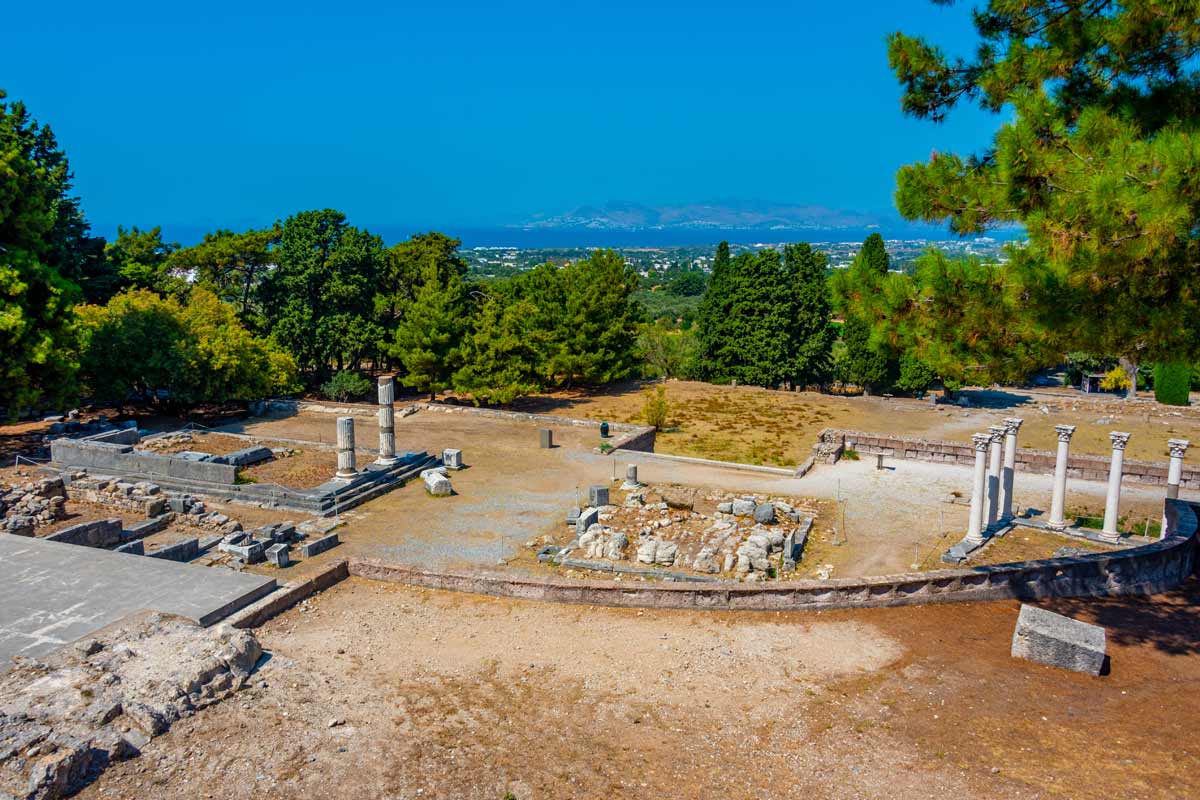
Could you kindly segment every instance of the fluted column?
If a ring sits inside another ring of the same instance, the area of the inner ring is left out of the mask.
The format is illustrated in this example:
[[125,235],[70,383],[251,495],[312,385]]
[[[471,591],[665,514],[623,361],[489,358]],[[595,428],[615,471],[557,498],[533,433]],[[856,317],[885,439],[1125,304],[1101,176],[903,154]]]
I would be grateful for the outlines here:
[[1189,440],[1171,439],[1167,442],[1170,458],[1167,482],[1167,498],[1172,499],[1178,498],[1182,477],[1183,461],[1186,451],[1190,445]]
[[976,548],[984,542],[982,535],[986,486],[987,452],[991,438],[990,434],[976,433],[972,438],[975,449],[975,461],[968,529],[964,541]]
[[993,527],[999,519],[1000,499],[1002,447],[1005,429],[1002,425],[989,426],[990,441],[989,452],[989,461],[987,479],[987,501],[985,517],[985,525],[989,528]]
[[379,452],[377,463],[384,465],[395,464],[394,402],[394,376],[390,375],[379,376],[378,383],[378,392]]
[[1065,502],[1070,440],[1076,428],[1072,425],[1056,425],[1055,430],[1058,438],[1058,442],[1053,493],[1050,516],[1047,526],[1061,530],[1067,527],[1065,516]]
[[355,461],[355,437],[353,417],[338,417],[337,422],[337,469],[336,478],[351,478],[356,476]]
[[1120,534],[1117,528],[1117,523],[1119,511],[1121,482],[1123,474],[1123,463],[1124,451],[1130,437],[1129,433],[1112,431],[1110,435],[1113,448],[1107,492],[1102,537],[1114,543],[1119,540]]
[[1000,521],[1005,522],[1013,518],[1013,498],[1018,430],[1023,422],[1021,418],[1006,418],[1004,422],[1005,432],[1005,445],[1000,487]]

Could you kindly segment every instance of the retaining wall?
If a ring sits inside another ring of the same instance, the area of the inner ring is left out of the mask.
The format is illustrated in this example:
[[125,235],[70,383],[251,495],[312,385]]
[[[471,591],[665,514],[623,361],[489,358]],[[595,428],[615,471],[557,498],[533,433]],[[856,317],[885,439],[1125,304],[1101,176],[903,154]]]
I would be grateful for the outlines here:
[[1161,541],[1122,551],[1026,562],[853,579],[746,584],[731,581],[717,585],[702,583],[567,581],[485,572],[434,571],[364,559],[351,559],[348,566],[350,575],[431,588],[531,600],[610,606],[724,610],[813,610],[987,600],[1158,593],[1175,587],[1194,572],[1197,531],[1196,507],[1184,501],[1166,500],[1165,516],[1167,536]]
[[[862,454],[883,454],[889,457],[974,466],[975,454],[973,444],[911,437],[893,436],[849,430],[825,429],[819,435],[817,448],[826,445],[826,450],[841,444]],[[1108,478],[1110,461],[1108,457],[1073,453],[1068,460],[1068,478],[1105,482]],[[1166,485],[1169,463],[1125,459],[1122,473],[1127,481],[1153,486]],[[1053,474],[1056,461],[1056,452],[1018,448],[1016,455],[1016,468],[1018,472]],[[1200,469],[1184,465],[1181,484],[1183,488],[1200,489]]]
[[112,518],[81,523],[68,527],[46,537],[44,540],[75,545],[98,548],[107,548],[123,542],[122,523],[120,519]]
[[168,455],[136,452],[131,444],[86,440],[57,439],[51,442],[51,461],[67,467],[77,467],[128,474],[230,485],[234,484],[237,468],[232,465],[192,461]]
[[280,590],[270,594],[233,615],[227,622],[237,628],[250,628],[257,627],[306,598],[339,582],[349,576],[347,561],[343,560],[334,563],[311,578],[287,583]]

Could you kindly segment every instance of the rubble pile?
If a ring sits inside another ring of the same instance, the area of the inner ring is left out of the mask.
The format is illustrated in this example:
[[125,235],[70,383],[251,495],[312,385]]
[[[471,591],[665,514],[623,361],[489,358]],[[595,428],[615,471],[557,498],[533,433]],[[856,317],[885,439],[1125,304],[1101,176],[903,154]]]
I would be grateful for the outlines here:
[[[572,510],[567,517],[568,524],[574,526],[575,538],[561,550],[560,557],[612,561],[688,570],[714,575],[723,573],[752,581],[794,570],[803,551],[812,522],[820,510],[813,504],[792,498],[726,494],[698,488],[677,486],[643,487],[628,491],[619,505],[611,504]],[[592,495],[607,500],[607,491]]]
[[36,800],[53,800],[77,792],[88,778],[115,761],[133,757],[153,738],[166,732],[174,722],[239,691],[263,654],[254,634],[222,624],[206,630],[183,618],[144,611],[40,660],[18,658],[12,670],[0,678],[0,796]]
[[14,486],[0,485],[0,531],[17,535],[32,536],[37,527],[50,524],[65,517],[66,492],[61,477],[48,477]]

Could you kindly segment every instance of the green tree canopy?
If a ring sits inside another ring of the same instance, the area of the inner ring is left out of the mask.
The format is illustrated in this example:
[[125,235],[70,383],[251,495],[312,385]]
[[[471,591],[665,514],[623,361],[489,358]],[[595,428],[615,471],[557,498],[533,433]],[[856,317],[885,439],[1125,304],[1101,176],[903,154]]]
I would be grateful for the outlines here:
[[1200,15],[1194,2],[1091,0],[990,0],[973,15],[981,40],[973,57],[953,59],[925,40],[896,33],[889,40],[889,60],[904,90],[903,110],[918,117],[942,121],[959,102],[969,101],[996,112],[1010,105],[1015,113],[981,152],[968,156],[936,152],[928,162],[903,168],[898,176],[897,205],[906,218],[947,222],[959,234],[977,233],[998,225],[1021,223],[1029,236],[1028,246],[1013,251],[1013,265],[1004,283],[1019,285],[1028,313],[1039,320],[1060,351],[1076,349],[1117,354],[1132,368],[1141,360],[1192,360],[1200,356],[1200,271],[1196,270],[1200,204],[1200,69]]
[[830,324],[830,301],[825,277],[826,257],[806,244],[787,245],[783,254],[770,249],[740,255],[714,269],[701,308],[699,336],[705,365],[712,379],[722,381],[733,380],[772,388],[788,380],[803,386],[821,379],[829,368],[834,332]]
[[225,301],[236,305],[242,322],[248,322],[256,317],[258,289],[275,260],[275,250],[281,238],[282,226],[278,223],[269,228],[248,230],[241,233],[223,229],[206,234],[199,244],[172,252],[167,259],[172,271],[192,274],[195,285],[208,289]]
[[304,373],[327,374],[331,363],[339,370],[345,366],[357,367],[361,360],[376,353],[384,336],[374,317],[375,283],[386,256],[380,238],[348,224],[343,213],[328,209],[296,213],[284,222],[277,249],[277,265],[262,282],[259,292],[262,310],[271,338],[294,356]]
[[147,289],[133,289],[115,296],[104,306],[86,305],[78,308],[81,325],[83,379],[97,398],[123,402],[133,395],[158,403],[162,392],[170,404],[250,399],[298,390],[297,371],[293,358],[266,340],[255,338],[239,323],[232,308],[205,289],[196,288],[182,303],[174,296],[164,297]]
[[101,295],[108,290],[104,269],[97,256],[103,241],[91,238],[77,202],[70,194],[72,177],[67,159],[49,128],[36,122],[21,102],[8,102],[0,90],[0,352],[0,404],[11,416],[38,402],[59,402],[71,394],[76,368],[72,307],[81,297],[78,280]]
[[866,240],[849,268],[835,271],[831,281],[833,298],[843,317],[842,339],[847,348],[841,365],[843,379],[858,385],[868,394],[875,390],[885,388],[895,380],[899,370],[898,357],[891,347],[873,332],[874,321],[868,307],[875,300],[888,276],[889,257],[883,238],[877,233],[872,233]]
[[466,287],[456,271],[440,272],[435,261],[425,265],[425,273],[395,330],[394,339],[389,351],[400,363],[405,371],[401,378],[403,384],[434,395],[451,387],[454,374],[463,364],[463,338],[468,328]]
[[392,331],[404,315],[406,307],[416,299],[418,289],[430,276],[444,286],[452,274],[465,280],[468,269],[467,261],[458,253],[461,241],[436,232],[417,233],[407,240],[397,243],[388,250],[376,284],[375,305],[380,325],[388,332]]
[[183,275],[172,269],[169,259],[180,246],[176,243],[163,241],[161,227],[143,230],[135,226],[128,229],[119,225],[117,239],[107,244],[104,252],[111,271],[117,275],[122,287],[148,289],[161,293],[186,293],[187,284]]

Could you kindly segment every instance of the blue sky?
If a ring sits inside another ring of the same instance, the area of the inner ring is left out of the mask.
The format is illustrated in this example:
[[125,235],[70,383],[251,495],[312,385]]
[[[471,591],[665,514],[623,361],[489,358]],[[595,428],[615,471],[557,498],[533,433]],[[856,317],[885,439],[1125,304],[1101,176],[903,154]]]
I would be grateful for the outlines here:
[[0,85],[54,128],[69,155],[87,214],[94,224],[245,226],[270,222],[307,207],[336,207],[360,225],[469,226],[497,224],[617,198],[653,204],[736,197],[889,212],[897,167],[927,157],[932,149],[973,151],[987,142],[1000,119],[965,107],[942,126],[901,117],[898,87],[887,67],[884,38],[892,30],[928,34],[952,52],[973,48],[968,9],[920,2],[619,2],[243,3],[112,3],[12,4],[0,52]]

